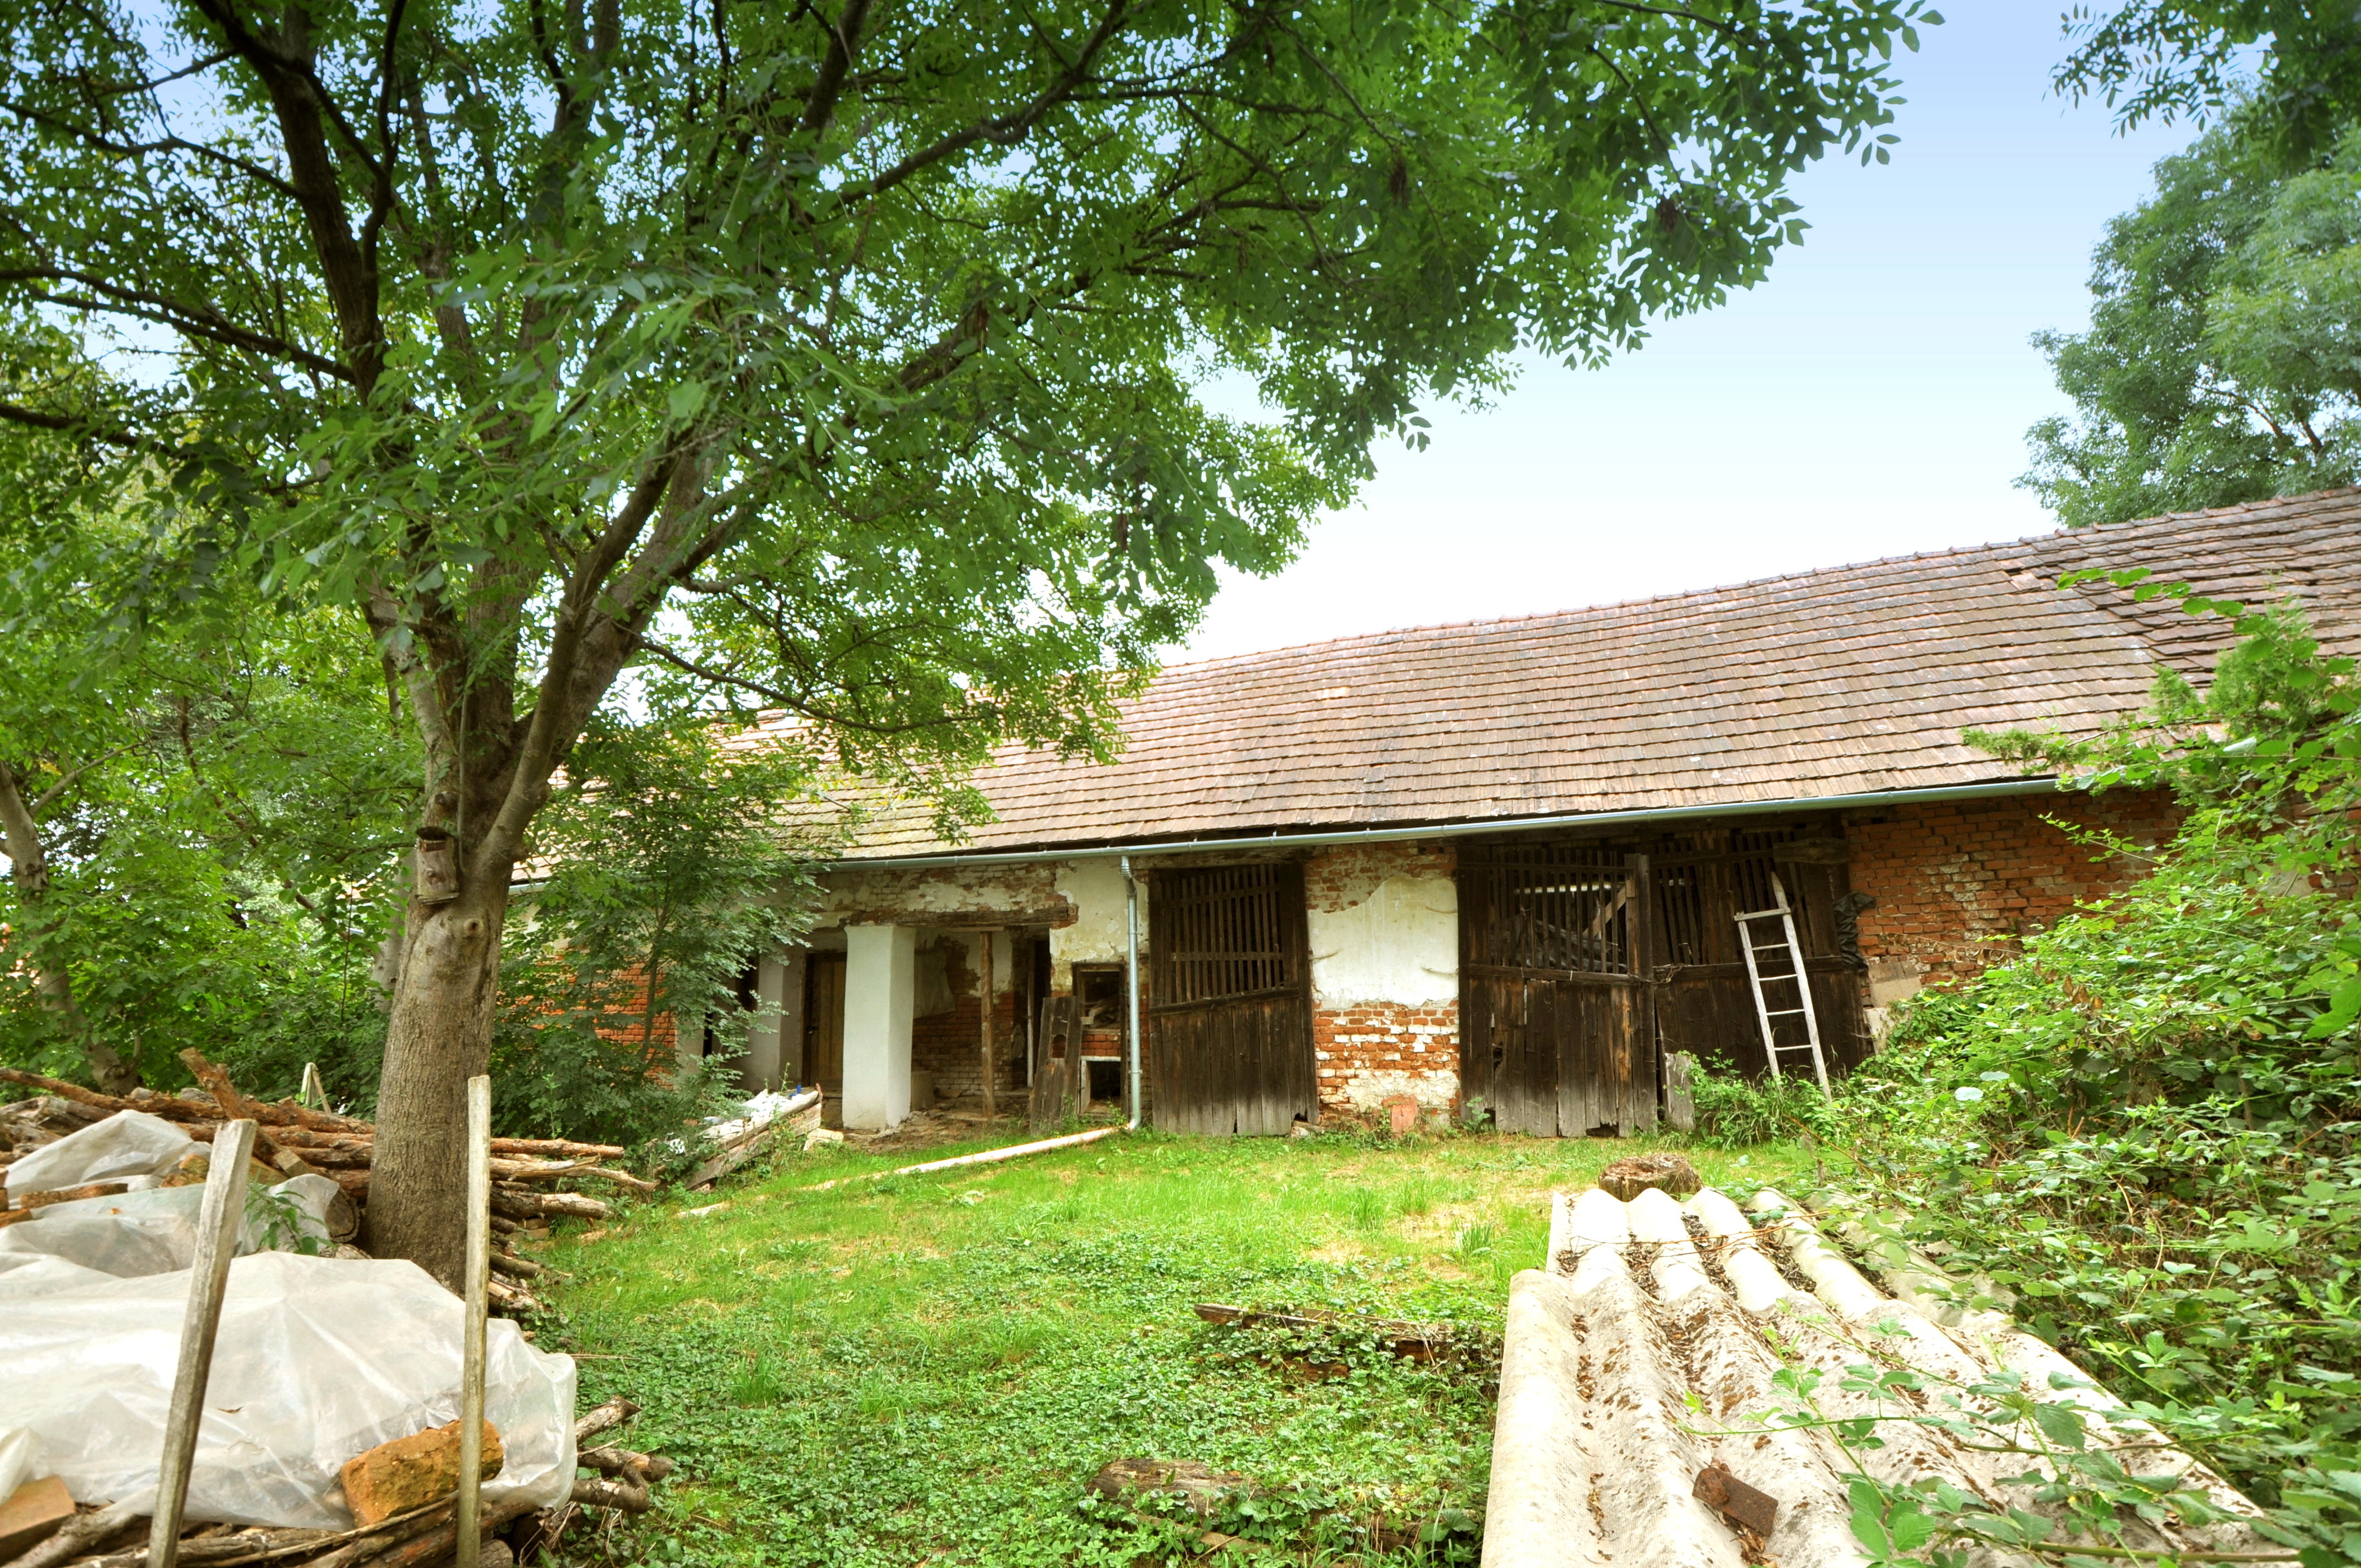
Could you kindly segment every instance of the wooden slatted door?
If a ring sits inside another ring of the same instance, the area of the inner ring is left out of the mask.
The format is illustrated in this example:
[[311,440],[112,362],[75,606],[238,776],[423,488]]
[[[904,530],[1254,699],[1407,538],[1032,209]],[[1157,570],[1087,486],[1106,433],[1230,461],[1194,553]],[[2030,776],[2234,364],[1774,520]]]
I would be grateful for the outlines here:
[[[1719,1071],[1761,1077],[1766,1069],[1761,1025],[1738,940],[1735,915],[1773,906],[1783,890],[1792,905],[1803,965],[1830,1072],[1859,1065],[1869,1046],[1861,1009],[1858,953],[1848,952],[1848,920],[1853,909],[1842,862],[1843,842],[1822,829],[1809,838],[1786,829],[1700,833],[1692,843],[1667,846],[1653,860],[1657,916],[1656,960],[1660,965],[1659,1030],[1664,1050],[1688,1053]],[[1782,1047],[1804,1042],[1800,1018],[1774,1022]],[[1773,1006],[1795,1006],[1793,989],[1782,985]]]
[[1658,1100],[1652,954],[1652,883],[1647,858],[1583,846],[1512,844],[1463,849],[1458,877],[1462,935],[1463,1093],[1488,1105],[1499,1130],[1539,1135],[1583,1136],[1597,1131],[1640,1133],[1656,1125]]
[[1285,1135],[1299,1116],[1309,1122],[1317,1113],[1301,869],[1290,863],[1157,872],[1150,889],[1151,1003],[1148,1028],[1154,1118],[1160,1129],[1200,1134]]

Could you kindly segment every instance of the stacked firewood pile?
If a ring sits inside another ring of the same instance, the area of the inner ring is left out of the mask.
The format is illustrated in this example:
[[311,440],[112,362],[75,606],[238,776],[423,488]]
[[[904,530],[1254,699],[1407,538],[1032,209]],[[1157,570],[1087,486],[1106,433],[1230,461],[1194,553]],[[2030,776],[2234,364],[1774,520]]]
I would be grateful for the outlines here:
[[[174,1122],[198,1142],[210,1142],[224,1122],[247,1118],[258,1123],[255,1152],[264,1180],[315,1172],[334,1179],[354,1209],[344,1223],[332,1218],[331,1235],[343,1242],[362,1230],[376,1137],[373,1124],[286,1100],[268,1102],[243,1095],[224,1070],[193,1050],[181,1053],[202,1086],[171,1096],[143,1089],[120,1098],[11,1068],[0,1067],[0,1080],[40,1090],[43,1095],[0,1109],[0,1169],[34,1149],[122,1110],[138,1111]],[[598,1198],[555,1188],[559,1179],[600,1181],[652,1192],[658,1185],[606,1164],[627,1154],[623,1147],[554,1139],[494,1138],[490,1224],[495,1235],[489,1299],[495,1311],[522,1315],[540,1309],[528,1286],[547,1268],[515,1251],[518,1241],[545,1238],[551,1220],[564,1216],[605,1221],[611,1211]],[[50,1202],[123,1190],[121,1184],[103,1183],[85,1192],[15,1194],[0,1225]]]
[[[407,1568],[449,1563],[456,1541],[456,1501],[447,1496],[353,1530],[339,1531],[210,1524],[192,1524],[180,1535],[176,1555],[181,1563],[218,1568],[269,1563],[274,1568]],[[637,1414],[639,1406],[619,1397],[585,1414],[576,1424],[578,1463],[601,1475],[575,1481],[572,1500],[550,1509],[515,1501],[485,1505],[481,1516],[481,1568],[511,1568],[553,1552],[586,1507],[641,1513],[652,1507],[651,1486],[675,1470],[673,1461],[609,1444],[590,1445]],[[27,1551],[6,1563],[11,1568],[148,1568],[148,1516],[121,1506],[77,1512]]]

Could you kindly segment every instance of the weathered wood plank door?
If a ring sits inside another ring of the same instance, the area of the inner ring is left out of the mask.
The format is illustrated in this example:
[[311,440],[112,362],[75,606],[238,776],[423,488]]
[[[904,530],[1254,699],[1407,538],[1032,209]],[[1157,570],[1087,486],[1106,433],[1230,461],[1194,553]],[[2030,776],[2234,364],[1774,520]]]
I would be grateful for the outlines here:
[[1653,885],[1648,859],[1585,846],[1509,844],[1466,847],[1460,858],[1463,1092],[1488,1104],[1499,1130],[1540,1135],[1583,1136],[1600,1130],[1629,1135],[1655,1127],[1658,1103],[1653,942]]
[[1301,869],[1291,863],[1158,871],[1150,887],[1148,1052],[1154,1121],[1163,1130],[1218,1135],[1285,1135],[1299,1116],[1309,1122],[1316,1115],[1308,952]]
[[807,957],[801,1080],[834,1091],[841,1089],[847,955],[840,951],[813,951]]
[[[1738,940],[1735,914],[1772,906],[1774,875],[1793,905],[1804,967],[1830,1072],[1849,1069],[1865,1058],[1868,1041],[1861,1013],[1857,954],[1850,949],[1849,923],[1854,906],[1844,873],[1842,840],[1823,828],[1808,838],[1788,829],[1720,831],[1697,835],[1697,843],[1662,850],[1653,860],[1657,915],[1656,961],[1660,966],[1659,1031],[1663,1050],[1689,1053],[1715,1071],[1759,1077],[1766,1068],[1760,1025]],[[1802,1041],[1799,1019],[1779,1023],[1781,1045]]]

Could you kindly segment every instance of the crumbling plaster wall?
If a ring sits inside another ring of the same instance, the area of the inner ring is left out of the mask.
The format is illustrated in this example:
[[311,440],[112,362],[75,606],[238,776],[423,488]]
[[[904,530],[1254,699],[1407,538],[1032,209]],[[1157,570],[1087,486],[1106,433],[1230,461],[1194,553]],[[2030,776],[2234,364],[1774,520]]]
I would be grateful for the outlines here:
[[1317,851],[1305,863],[1306,914],[1313,992],[1315,1074],[1322,1104],[1345,1111],[1372,1112],[1394,1095],[1410,1094],[1424,1108],[1447,1111],[1458,1097],[1458,921],[1453,847],[1403,843],[1344,847]]
[[[1063,996],[1073,991],[1073,964],[1125,963],[1127,957],[1126,886],[1118,858],[1100,857],[1058,862],[1054,869],[1054,892],[1072,907],[1071,922],[1050,930],[1051,992]],[[1139,874],[1139,939],[1144,970],[1148,950],[1149,888],[1144,867],[1134,867]]]
[[820,874],[822,896],[815,925],[822,927],[861,924],[970,927],[1061,924],[1071,917],[1071,910],[1060,897],[1054,866],[1036,861],[906,868],[843,867]]
[[[983,930],[992,930],[994,1091],[1012,1092],[1022,1079],[1022,1025],[1016,1015],[1013,928],[1049,926],[1053,931],[1075,920],[1075,907],[1059,890],[1058,866],[1042,861],[890,868],[842,867],[821,875],[821,906],[807,946],[842,948],[844,926],[867,924],[917,927],[912,1066],[933,1073],[937,1096],[950,1099],[978,1094],[983,1081],[982,1018]],[[801,1025],[799,996],[794,1022]]]

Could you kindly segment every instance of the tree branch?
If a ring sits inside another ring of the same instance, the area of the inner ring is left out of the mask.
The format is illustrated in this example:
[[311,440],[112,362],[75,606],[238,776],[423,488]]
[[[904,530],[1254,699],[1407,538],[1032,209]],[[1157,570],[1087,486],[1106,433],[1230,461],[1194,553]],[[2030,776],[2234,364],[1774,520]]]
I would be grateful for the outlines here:
[[117,284],[97,277],[53,268],[0,269],[0,282],[71,283],[93,291],[95,296],[58,294],[44,289],[42,297],[46,302],[148,320],[222,345],[281,358],[319,374],[349,383],[356,379],[353,370],[335,360],[226,320],[210,307],[195,306],[165,296]]

